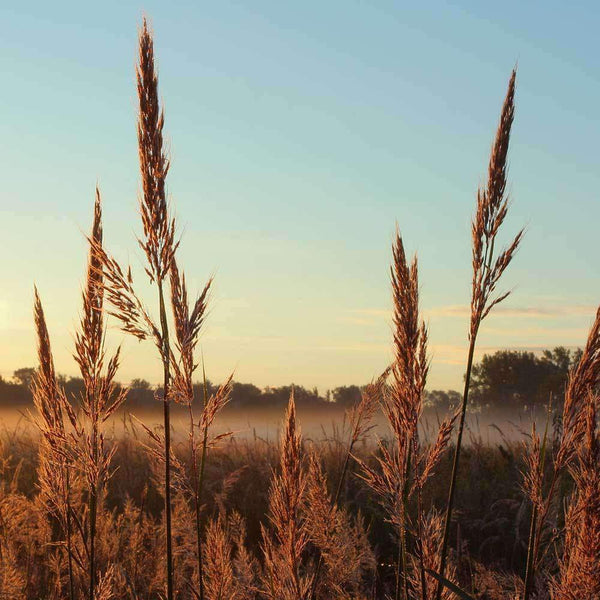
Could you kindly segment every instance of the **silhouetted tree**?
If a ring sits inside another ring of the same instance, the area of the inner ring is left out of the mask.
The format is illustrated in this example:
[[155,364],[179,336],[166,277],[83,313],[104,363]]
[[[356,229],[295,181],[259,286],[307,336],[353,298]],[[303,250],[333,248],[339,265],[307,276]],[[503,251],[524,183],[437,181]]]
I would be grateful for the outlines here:
[[505,350],[489,355],[484,355],[480,363],[474,365],[472,373],[472,392],[473,404],[482,407],[493,407],[522,410],[546,406],[551,395],[555,404],[560,406],[564,397],[564,390],[569,368],[579,360],[580,351],[573,352],[563,347],[557,347],[552,350],[545,350],[540,357],[531,352]]
[[125,404],[125,408],[150,407],[157,405],[154,394],[151,383],[144,379],[136,378],[130,382],[128,390],[127,399]]
[[332,390],[333,401],[337,404],[345,408],[351,407],[360,401],[361,397],[361,389],[355,385],[348,386],[340,386]]
[[462,400],[462,397],[460,393],[454,390],[449,390],[445,391],[441,390],[434,390],[432,391],[426,391],[425,396],[425,407],[432,409],[441,413],[446,413],[457,408]]
[[232,388],[229,405],[232,407],[239,407],[260,406],[262,398],[262,390],[253,384],[234,382]]
[[21,368],[13,371],[13,379],[17,384],[29,389],[33,380],[35,373],[35,368]]

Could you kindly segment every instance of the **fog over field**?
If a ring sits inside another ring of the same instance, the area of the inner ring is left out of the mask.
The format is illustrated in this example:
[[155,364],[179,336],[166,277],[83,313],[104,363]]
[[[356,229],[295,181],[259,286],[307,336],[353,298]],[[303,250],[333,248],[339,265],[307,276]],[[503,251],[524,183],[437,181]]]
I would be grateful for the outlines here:
[[[530,433],[533,420],[543,425],[546,417],[542,411],[535,414],[495,410],[491,413],[471,413],[467,415],[465,443],[493,445],[509,442],[523,442]],[[259,439],[268,443],[277,443],[280,439],[285,408],[251,409],[232,408],[220,412],[213,425],[215,435],[231,433],[231,437],[246,440]],[[347,414],[343,408],[333,406],[319,409],[299,408],[297,412],[299,425],[306,440],[318,443],[345,443],[349,434]],[[154,409],[147,408],[130,411],[125,407],[108,420],[109,435],[118,438],[133,431],[143,437],[139,421],[151,428],[163,428],[162,413],[159,406]],[[25,408],[15,409],[0,407],[0,429],[9,434],[19,431],[28,431],[35,435],[36,430],[30,417],[36,411]],[[174,407],[171,421],[173,438],[180,442],[186,442],[189,430],[189,415],[184,407]],[[444,415],[438,411],[427,409],[423,414],[420,436],[423,442],[431,442]],[[365,444],[375,444],[378,438],[389,439],[391,435],[389,423],[379,410],[374,417],[371,430],[365,437]]]

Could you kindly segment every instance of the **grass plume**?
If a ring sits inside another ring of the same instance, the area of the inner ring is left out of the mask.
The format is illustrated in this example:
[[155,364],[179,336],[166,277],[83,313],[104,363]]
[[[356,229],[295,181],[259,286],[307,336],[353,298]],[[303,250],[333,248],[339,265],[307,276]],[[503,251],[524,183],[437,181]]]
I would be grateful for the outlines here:
[[[498,283],[515,254],[522,239],[523,229],[519,232],[508,246],[496,254],[497,236],[507,214],[508,208],[507,185],[508,153],[511,130],[514,118],[515,104],[516,69],[512,71],[494,143],[492,149],[488,169],[488,177],[486,186],[478,190],[475,216],[472,223],[472,263],[473,271],[469,336],[469,343],[464,388],[454,458],[452,474],[449,487],[444,526],[444,533],[440,553],[440,576],[445,577],[448,547],[454,504],[456,481],[460,457],[466,412],[468,404],[470,381],[477,336],[482,322],[489,314],[493,308],[507,298],[510,292],[505,292],[495,295]],[[441,581],[437,586],[437,600],[441,599],[442,587]]]

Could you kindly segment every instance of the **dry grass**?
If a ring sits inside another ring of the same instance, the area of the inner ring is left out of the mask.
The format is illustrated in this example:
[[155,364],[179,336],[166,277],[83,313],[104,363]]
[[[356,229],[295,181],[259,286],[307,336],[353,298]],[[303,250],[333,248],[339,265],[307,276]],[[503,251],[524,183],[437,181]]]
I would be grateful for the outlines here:
[[[391,283],[394,307],[393,364],[363,392],[361,401],[348,412],[348,431],[322,445],[302,439],[292,392],[278,444],[241,442],[212,434],[213,422],[231,395],[231,376],[211,395],[195,398],[193,380],[198,364],[195,355],[209,300],[212,279],[190,304],[184,275],[177,262],[176,224],[165,197],[169,162],[163,146],[164,117],[159,101],[152,35],[145,20],[140,31],[137,80],[139,104],[138,137],[142,191],[140,205],[143,234],[138,241],[146,260],[145,272],[158,295],[158,319],[140,301],[130,268],[121,267],[103,247],[100,193],[96,193],[81,322],[75,337],[74,355],[85,386],[79,398],[67,398],[57,379],[46,321],[37,289],[34,304],[39,364],[33,386],[39,439],[6,435],[0,454],[0,599],[116,599],[298,600],[502,598],[590,600],[600,598],[600,442],[597,424],[598,388],[600,381],[600,309],[592,326],[582,358],[570,373],[559,430],[539,436],[535,427],[524,445],[491,449],[476,441],[462,448],[470,375],[477,335],[484,319],[508,294],[495,291],[519,245],[522,231],[498,254],[497,237],[508,210],[506,191],[508,146],[514,116],[515,72],[511,76],[489,164],[487,185],[478,191],[473,230],[473,279],[466,380],[461,410],[443,419],[431,445],[419,438],[429,363],[426,325],[420,320],[417,260],[408,261],[399,232],[392,247]],[[156,392],[163,405],[163,429],[129,423],[126,437],[111,439],[105,423],[125,399],[125,391],[115,385],[120,353],[106,358],[105,318],[115,317],[123,330],[141,340],[153,340],[162,362],[162,387]],[[186,444],[172,445],[170,403],[182,403],[188,410],[189,426]],[[392,435],[371,448],[364,440],[377,408],[382,408]]]

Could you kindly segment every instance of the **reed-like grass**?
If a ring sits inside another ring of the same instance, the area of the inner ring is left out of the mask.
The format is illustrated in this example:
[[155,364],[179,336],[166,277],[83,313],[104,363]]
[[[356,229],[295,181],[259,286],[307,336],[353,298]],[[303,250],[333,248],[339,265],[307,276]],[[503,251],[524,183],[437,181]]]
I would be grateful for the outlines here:
[[[464,388],[454,455],[454,465],[449,487],[445,518],[443,539],[440,552],[440,576],[444,577],[446,570],[448,547],[454,504],[456,482],[461,450],[465,419],[468,403],[471,373],[474,358],[477,336],[483,321],[490,313],[495,306],[507,298],[510,292],[506,292],[495,295],[498,284],[519,246],[523,235],[523,229],[519,232],[509,245],[499,252],[497,248],[497,237],[508,211],[508,198],[506,193],[508,149],[515,108],[514,102],[516,77],[516,70],[512,71],[489,163],[487,185],[477,191],[476,213],[472,223],[472,263],[473,269],[470,324],[468,335],[469,343]],[[436,598],[440,600],[442,592],[442,583],[438,582]]]
[[[324,444],[302,438],[292,392],[279,442],[272,445],[256,438],[251,442],[212,433],[215,421],[231,394],[232,377],[210,394],[202,358],[203,399],[193,397],[199,338],[205,320],[212,278],[193,302],[189,301],[185,276],[176,259],[179,243],[165,188],[169,164],[163,142],[164,119],[159,100],[152,34],[145,20],[140,30],[137,75],[142,234],[139,243],[157,300],[157,319],[141,301],[130,269],[122,267],[103,247],[100,193],[96,193],[81,318],[75,337],[75,358],[84,384],[82,396],[68,399],[56,374],[45,315],[37,289],[33,300],[39,363],[33,386],[38,439],[7,435],[0,446],[0,599],[95,600],[179,599],[222,600],[449,600],[456,598],[591,600],[600,597],[600,448],[597,419],[600,372],[600,308],[580,360],[569,375],[559,429],[551,430],[549,417],[542,437],[534,426],[525,444],[487,448],[478,440],[463,444],[470,380],[478,333],[486,316],[509,295],[496,290],[520,243],[522,231],[499,253],[497,238],[508,211],[507,158],[515,107],[515,71],[511,76],[489,164],[487,185],[479,190],[472,228],[473,276],[465,385],[460,411],[444,416],[431,442],[422,438],[423,401],[429,367],[428,330],[420,316],[417,259],[408,260],[399,231],[392,246],[393,360],[389,368],[362,392],[361,400],[349,411],[347,436],[336,434]],[[126,421],[126,436],[110,439],[109,420],[124,403],[127,392],[115,383],[120,353],[106,358],[106,314],[112,315],[127,334],[154,342],[162,365],[162,386],[155,392],[162,403],[163,431]],[[185,405],[189,422],[185,444],[172,437],[171,409],[173,402]],[[391,435],[372,445],[365,439],[377,410],[385,414]],[[453,522],[457,524],[456,549],[449,549]]]

